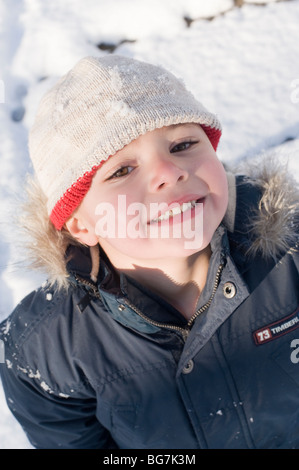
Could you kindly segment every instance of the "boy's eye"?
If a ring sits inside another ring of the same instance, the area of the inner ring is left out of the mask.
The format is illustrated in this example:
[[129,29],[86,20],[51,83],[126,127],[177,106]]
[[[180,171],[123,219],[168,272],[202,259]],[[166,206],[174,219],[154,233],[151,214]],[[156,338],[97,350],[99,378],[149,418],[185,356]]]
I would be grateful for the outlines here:
[[182,142],[175,145],[170,151],[170,153],[174,153],[183,151],[187,150],[193,145],[199,142],[195,141],[185,141],[187,142]]
[[115,171],[108,179],[109,180],[114,178],[118,178],[126,176],[133,170],[133,167],[128,166],[124,166]]

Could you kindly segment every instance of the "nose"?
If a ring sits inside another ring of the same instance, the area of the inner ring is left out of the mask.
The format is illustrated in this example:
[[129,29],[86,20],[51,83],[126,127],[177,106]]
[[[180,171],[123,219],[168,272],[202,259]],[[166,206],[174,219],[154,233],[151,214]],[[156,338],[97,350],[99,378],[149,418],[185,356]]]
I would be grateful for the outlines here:
[[188,177],[188,171],[182,168],[169,159],[156,158],[155,160],[151,162],[150,170],[149,175],[149,188],[150,192],[156,192],[168,187],[176,185],[177,183],[185,181]]

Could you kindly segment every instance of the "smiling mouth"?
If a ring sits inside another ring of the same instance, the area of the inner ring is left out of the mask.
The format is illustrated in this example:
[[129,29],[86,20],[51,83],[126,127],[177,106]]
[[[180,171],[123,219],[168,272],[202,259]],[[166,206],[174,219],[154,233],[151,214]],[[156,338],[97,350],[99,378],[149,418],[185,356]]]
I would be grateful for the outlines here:
[[157,223],[161,221],[167,220],[174,217],[175,216],[183,213],[195,207],[196,207],[197,204],[202,203],[203,203],[204,199],[205,198],[199,198],[199,199],[188,201],[190,202],[185,202],[167,211],[156,218],[151,220],[150,223]]

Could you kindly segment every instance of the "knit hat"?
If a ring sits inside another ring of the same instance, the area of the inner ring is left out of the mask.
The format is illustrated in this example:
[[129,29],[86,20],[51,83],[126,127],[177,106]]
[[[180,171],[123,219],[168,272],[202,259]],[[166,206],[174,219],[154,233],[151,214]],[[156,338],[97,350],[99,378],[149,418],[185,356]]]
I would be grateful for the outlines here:
[[207,135],[216,151],[221,134],[221,126],[216,116],[206,110],[174,75],[160,67],[118,55],[110,55],[103,57],[87,57],[80,60],[42,99],[37,112],[36,118],[29,135],[29,152],[37,178],[47,198],[47,208],[49,216],[55,227],[60,230],[89,190],[94,174],[107,159],[135,139],[149,131],[165,126],[183,123],[199,123]]

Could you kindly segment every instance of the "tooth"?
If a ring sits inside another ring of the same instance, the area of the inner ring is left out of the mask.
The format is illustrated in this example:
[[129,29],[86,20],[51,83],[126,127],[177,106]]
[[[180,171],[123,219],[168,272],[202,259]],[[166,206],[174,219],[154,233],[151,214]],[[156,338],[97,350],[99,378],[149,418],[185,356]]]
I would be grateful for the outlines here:
[[176,208],[172,209],[172,215],[176,215],[180,213],[181,212],[181,208],[179,207],[174,207]]
[[184,212],[190,208],[191,207],[191,203],[189,202],[187,203],[183,203],[181,207],[181,211]]

